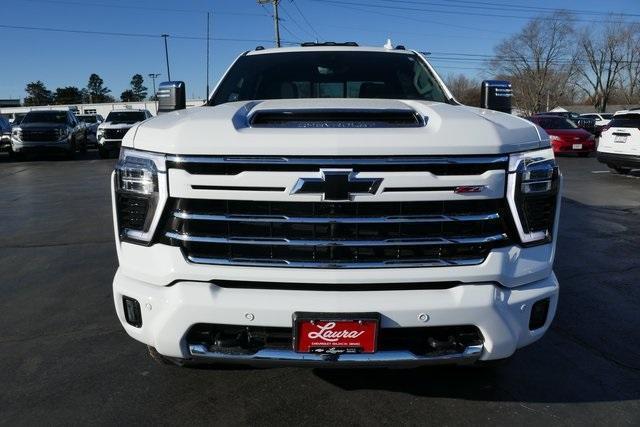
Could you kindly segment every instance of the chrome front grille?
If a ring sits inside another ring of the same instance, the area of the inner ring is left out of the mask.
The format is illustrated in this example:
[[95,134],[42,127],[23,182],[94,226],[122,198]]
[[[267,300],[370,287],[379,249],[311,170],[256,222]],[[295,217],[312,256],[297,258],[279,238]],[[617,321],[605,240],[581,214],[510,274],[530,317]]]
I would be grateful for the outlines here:
[[[159,242],[181,248],[188,261],[202,264],[314,268],[368,268],[472,265],[482,263],[491,249],[509,244],[511,235],[504,195],[507,156],[329,158],[325,157],[251,157],[169,156],[167,166],[169,179],[170,197],[165,207],[161,229],[155,234]],[[331,197],[326,187],[306,194],[295,190],[300,178],[323,179],[329,170],[352,171],[357,182],[372,178],[381,184],[366,191],[356,188],[355,195],[347,192],[343,197]],[[459,194],[457,188],[476,188],[480,193]]]
[[221,265],[229,265],[337,268],[416,267],[478,264],[482,262],[491,248],[504,245],[509,241],[502,202],[498,199],[468,201],[379,203],[373,202],[254,202],[223,200],[172,199],[168,204],[164,237],[169,244],[181,247],[190,262]]

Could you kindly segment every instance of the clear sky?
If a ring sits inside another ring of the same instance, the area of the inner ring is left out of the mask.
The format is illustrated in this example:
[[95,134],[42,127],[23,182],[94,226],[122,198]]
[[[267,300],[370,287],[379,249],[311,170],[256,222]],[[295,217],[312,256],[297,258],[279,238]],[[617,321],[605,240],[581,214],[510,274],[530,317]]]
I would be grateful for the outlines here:
[[[50,90],[64,86],[85,87],[90,73],[98,73],[117,99],[135,73],[145,75],[145,84],[151,88],[147,73],[162,73],[160,80],[167,78],[162,33],[170,34],[169,45],[172,79],[186,81],[188,97],[203,98],[205,94],[206,10],[212,11],[211,88],[238,53],[258,45],[273,46],[272,6],[260,6],[253,0],[0,0],[0,43],[3,47],[0,63],[0,98],[24,97],[24,87],[29,81],[42,80]],[[640,21],[640,0],[458,0],[281,0],[282,39],[287,42],[309,41],[318,38],[322,41],[356,41],[361,44],[381,46],[389,36],[395,44],[402,44],[414,49],[432,52],[432,62],[441,74],[464,73],[470,76],[483,76],[482,62],[500,40],[519,30],[533,16],[559,7],[578,11],[579,25],[591,26],[608,12],[627,13],[627,20]],[[60,30],[80,32],[44,31],[43,28]],[[126,33],[130,36],[105,33]]]

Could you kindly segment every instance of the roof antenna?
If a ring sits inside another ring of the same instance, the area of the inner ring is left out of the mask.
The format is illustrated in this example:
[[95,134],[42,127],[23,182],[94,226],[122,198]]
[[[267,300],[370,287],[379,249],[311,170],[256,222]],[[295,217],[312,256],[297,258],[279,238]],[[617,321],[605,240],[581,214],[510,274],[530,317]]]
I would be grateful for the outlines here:
[[384,46],[385,49],[393,49],[393,46],[390,38],[388,38]]

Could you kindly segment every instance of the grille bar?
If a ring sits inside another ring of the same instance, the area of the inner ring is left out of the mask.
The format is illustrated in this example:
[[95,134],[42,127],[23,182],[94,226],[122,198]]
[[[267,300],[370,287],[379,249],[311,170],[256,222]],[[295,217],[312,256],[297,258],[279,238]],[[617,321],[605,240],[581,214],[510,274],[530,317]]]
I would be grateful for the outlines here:
[[387,246],[407,246],[440,245],[477,245],[506,240],[507,238],[506,234],[502,234],[476,237],[463,237],[449,238],[439,237],[417,238],[406,238],[375,240],[328,240],[322,239],[314,240],[310,240],[279,238],[258,238],[231,236],[227,237],[217,237],[199,236],[173,232],[167,232],[166,237],[177,240],[202,243],[256,245],[285,246],[341,247],[364,247]]
[[483,262],[485,258],[463,258],[411,260],[384,260],[377,262],[335,262],[293,261],[281,259],[255,259],[233,258],[216,258],[188,256],[188,260],[195,263],[204,264],[228,266],[247,266],[251,267],[260,266],[266,266],[300,268],[337,269],[361,269],[384,268],[415,268],[436,267],[477,265]]
[[417,215],[395,216],[361,217],[306,217],[278,215],[239,215],[227,214],[217,215],[193,213],[181,211],[174,211],[174,217],[185,220],[216,221],[278,223],[284,223],[288,222],[295,223],[320,224],[361,224],[366,223],[370,224],[381,223],[421,223],[444,222],[469,222],[498,220],[500,217],[499,213],[492,213],[476,215]]

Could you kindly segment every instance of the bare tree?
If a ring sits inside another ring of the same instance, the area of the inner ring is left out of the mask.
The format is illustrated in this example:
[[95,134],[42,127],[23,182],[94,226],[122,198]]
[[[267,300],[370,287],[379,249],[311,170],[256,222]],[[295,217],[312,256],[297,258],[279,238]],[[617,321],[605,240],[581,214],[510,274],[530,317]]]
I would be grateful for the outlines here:
[[604,112],[612,94],[619,83],[619,79],[625,60],[625,40],[628,36],[629,27],[620,22],[609,20],[600,31],[594,31],[594,27],[584,28],[579,40],[579,44],[582,50],[581,54],[584,58],[579,69],[580,78],[578,84],[592,100],[594,107],[599,111]]
[[479,106],[480,100],[480,82],[474,79],[471,79],[462,74],[451,74],[445,77],[445,82],[447,86],[451,91],[456,99],[463,104],[473,106]]
[[541,17],[532,19],[521,31],[500,43],[494,50],[494,58],[489,62],[494,74],[502,76],[513,81],[514,103],[522,112],[529,114],[542,111],[549,104],[553,105],[559,100],[564,98],[576,73],[577,65],[577,51],[574,39],[574,28],[571,14],[559,10],[552,20]]
[[621,72],[620,85],[620,91],[628,105],[640,103],[640,24],[634,23],[628,25],[626,33],[624,51],[625,54]]

